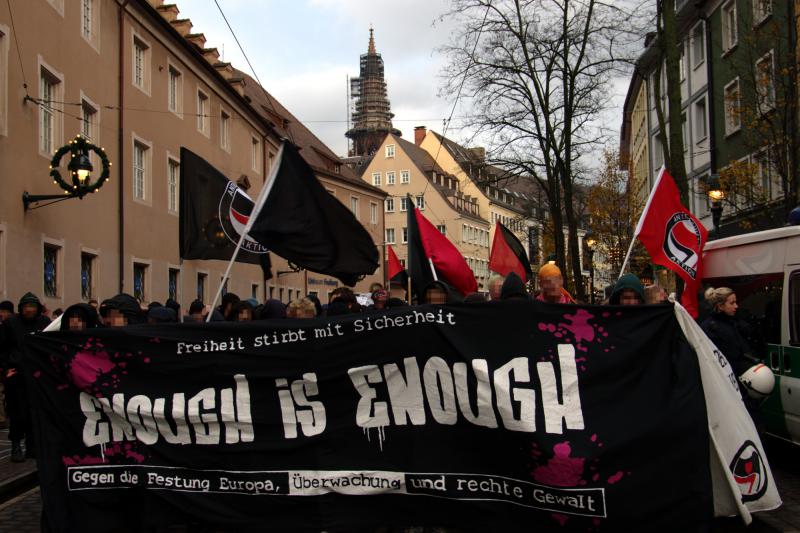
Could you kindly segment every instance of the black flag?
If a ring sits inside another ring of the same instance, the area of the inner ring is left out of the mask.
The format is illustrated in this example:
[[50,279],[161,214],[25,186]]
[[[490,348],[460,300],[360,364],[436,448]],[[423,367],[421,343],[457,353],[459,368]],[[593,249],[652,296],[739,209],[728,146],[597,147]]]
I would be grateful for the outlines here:
[[[206,259],[230,260],[253,207],[253,202],[245,192],[202,158],[185,148],[181,148],[180,183],[180,257],[184,259]],[[270,260],[267,248],[250,238],[246,238],[237,257],[237,261],[261,265],[265,279],[271,279]]]
[[419,229],[414,210],[414,203],[412,197],[407,195],[406,199],[407,205],[408,248],[407,261],[407,271],[411,278],[411,283],[412,291],[417,297],[418,301],[422,301],[424,297],[424,290],[434,279],[428,259],[421,240]]
[[285,142],[275,182],[249,233],[249,237],[299,267],[338,278],[347,285],[353,286],[361,276],[371,274],[377,269],[379,262],[378,250],[370,235],[348,208],[326,191],[293,144]]

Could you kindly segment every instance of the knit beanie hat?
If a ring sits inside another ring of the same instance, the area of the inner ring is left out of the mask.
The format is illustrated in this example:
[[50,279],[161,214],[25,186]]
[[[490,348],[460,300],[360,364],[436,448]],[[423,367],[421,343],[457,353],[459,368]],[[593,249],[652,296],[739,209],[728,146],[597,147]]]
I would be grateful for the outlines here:
[[614,287],[609,303],[613,305],[619,304],[620,298],[623,290],[628,289],[633,290],[637,295],[643,304],[645,302],[644,295],[644,288],[638,277],[632,273],[627,273],[618,280]]
[[553,277],[562,276],[562,273],[560,269],[557,265],[550,263],[541,266],[538,273],[538,277],[541,278]]

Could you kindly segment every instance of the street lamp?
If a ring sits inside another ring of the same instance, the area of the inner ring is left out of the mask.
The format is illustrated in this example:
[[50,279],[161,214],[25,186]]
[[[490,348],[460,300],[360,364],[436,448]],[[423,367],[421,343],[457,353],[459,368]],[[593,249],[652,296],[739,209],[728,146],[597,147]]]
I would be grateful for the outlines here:
[[715,234],[718,233],[721,221],[722,209],[722,202],[725,198],[725,194],[721,187],[719,175],[715,173],[710,175],[707,179],[706,183],[707,189],[707,194],[711,204],[712,221],[713,223]]
[[[30,204],[47,200],[53,200],[58,201],[71,198],[81,198],[90,193],[96,193],[109,179],[111,164],[104,150],[91,143],[83,136],[77,135],[74,139],[57,150],[51,159],[49,172],[54,184],[63,189],[63,194],[39,195],[32,195],[25,191],[22,196],[23,205],[25,210],[29,209]],[[96,153],[100,160],[102,168],[101,174],[95,181],[91,181],[90,176],[94,169],[89,157],[90,152]],[[59,168],[61,160],[67,153],[71,154],[67,166],[70,176],[69,182],[62,178]]]
[[590,284],[590,303],[595,304],[594,277],[594,269],[593,260],[594,252],[597,242],[591,230],[588,230],[584,237],[584,243],[586,244],[589,267],[590,279],[589,286]]

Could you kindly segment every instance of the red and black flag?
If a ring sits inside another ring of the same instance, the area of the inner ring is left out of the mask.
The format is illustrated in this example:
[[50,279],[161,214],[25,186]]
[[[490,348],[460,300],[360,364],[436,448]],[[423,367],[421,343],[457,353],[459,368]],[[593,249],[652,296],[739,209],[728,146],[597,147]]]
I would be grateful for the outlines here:
[[388,245],[387,273],[389,282],[400,283],[403,287],[407,287],[408,279],[408,274],[406,270],[402,265],[396,255],[392,247]]
[[507,228],[497,220],[492,246],[489,263],[489,269],[503,276],[507,276],[510,272],[514,272],[523,280],[529,281],[532,277],[532,270],[526,253],[522,244],[516,236]]
[[413,291],[417,294],[418,298],[422,296],[426,286],[436,279],[443,281],[465,295],[477,291],[478,287],[473,273],[461,253],[445,236],[422,215],[419,209],[414,207],[413,199],[408,195],[408,213],[407,217],[408,231],[408,257],[407,262]]

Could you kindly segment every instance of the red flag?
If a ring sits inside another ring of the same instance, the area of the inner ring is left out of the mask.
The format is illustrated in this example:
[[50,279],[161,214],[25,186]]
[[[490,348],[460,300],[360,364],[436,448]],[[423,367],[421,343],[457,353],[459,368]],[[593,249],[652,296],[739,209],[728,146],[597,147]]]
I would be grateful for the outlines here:
[[648,251],[654,263],[667,267],[677,273],[686,283],[681,299],[682,304],[696,319],[698,312],[697,294],[702,280],[702,252],[707,239],[707,231],[700,221],[689,212],[681,203],[679,191],[671,175],[664,169],[657,180],[637,226],[635,234]]
[[523,280],[530,280],[532,276],[531,268],[526,254],[524,248],[517,237],[501,223],[497,220],[489,262],[489,269],[503,276],[507,276],[509,272],[514,272]]
[[404,267],[402,266],[393,249],[390,244],[388,247],[388,263],[387,267],[388,271],[388,279],[391,280],[400,274],[404,273],[405,271]]
[[[419,237],[425,252],[425,257],[433,262],[438,278],[452,286],[464,295],[477,291],[478,287],[473,273],[462,255],[454,245],[435,227],[421,214],[418,208],[414,208]],[[414,204],[409,203],[409,207]]]

